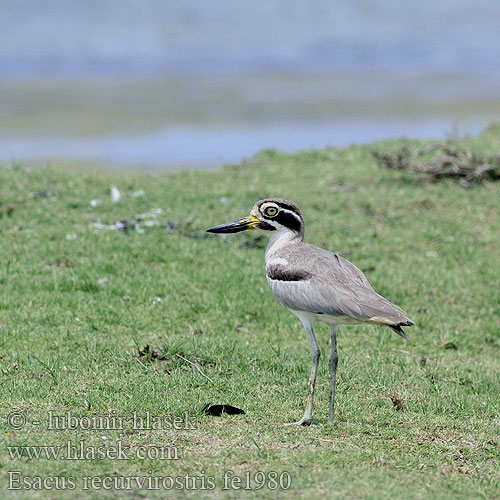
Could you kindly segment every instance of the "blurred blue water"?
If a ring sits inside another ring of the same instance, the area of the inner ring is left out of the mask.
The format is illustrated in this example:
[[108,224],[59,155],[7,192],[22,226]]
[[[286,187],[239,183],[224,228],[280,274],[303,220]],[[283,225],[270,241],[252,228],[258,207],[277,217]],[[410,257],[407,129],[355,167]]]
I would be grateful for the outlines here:
[[369,68],[421,70],[441,69],[500,73],[500,3],[496,0],[422,0],[418,1],[356,0],[326,2],[322,0],[254,0],[250,2],[188,0],[161,2],[156,0],[2,0],[0,22],[0,75],[5,76],[30,75],[79,75],[182,72],[247,71],[259,69],[306,71],[317,69],[365,69]]
[[[385,0],[330,2],[323,0],[254,0],[248,3],[225,0],[199,1],[113,0],[1,0],[0,5],[0,79],[4,82],[64,81],[75,88],[79,79],[89,78],[106,84],[106,79],[160,79],[191,78],[193,82],[216,75],[240,75],[242,85],[250,74],[262,73],[277,74],[286,81],[314,74],[355,75],[359,72],[387,72],[387,82],[376,87],[388,89],[384,98],[413,99],[423,88],[426,95],[417,98],[431,101],[441,95],[443,99],[500,99],[500,5],[498,0],[430,0],[389,2]],[[238,131],[231,143],[231,154],[208,150],[205,162],[198,158],[197,163],[213,163],[229,155],[233,161],[263,147],[279,146],[285,149],[323,145],[315,139],[324,135],[317,130],[330,130],[331,143],[340,145],[356,139],[352,130],[344,136],[338,116],[331,116],[331,123],[325,125],[325,116],[316,124],[309,113],[303,119],[296,112],[292,123],[283,123],[280,130],[271,116],[268,124],[264,113],[258,123],[249,124],[244,116],[231,116],[226,125],[226,136],[233,128]],[[157,151],[155,163],[191,163],[192,149],[196,144],[217,136],[210,122],[197,123],[195,113],[191,124],[192,136],[189,141],[189,127],[169,121],[145,138],[140,134],[120,138],[124,149],[101,157],[105,161],[119,161],[129,153],[137,150],[134,140]],[[64,149],[69,156],[80,157],[84,144],[100,144],[108,140],[108,151],[115,150],[117,138],[95,137],[87,143],[78,137],[61,139],[59,151],[57,134],[47,138],[32,127],[11,131],[0,121],[0,156],[35,157],[57,156]],[[456,120],[446,115],[419,117],[420,129],[413,117],[395,116],[390,125],[381,125],[377,117],[357,113],[360,131],[358,142],[399,130],[404,134],[441,135],[451,129]],[[394,82],[393,74],[414,75],[426,84],[402,90]],[[472,131],[492,120],[492,115],[469,116],[463,129]],[[351,101],[366,99],[373,91],[368,78],[364,85],[353,90]],[[433,84],[435,74],[453,75],[452,95],[438,78]],[[261,86],[256,100],[284,99]],[[181,95],[187,104],[195,101],[198,93],[194,84]],[[181,138],[178,147],[162,148],[162,142],[176,134]],[[88,112],[99,108],[99,98],[88,104]],[[284,138],[292,125],[295,132],[288,145]],[[224,115],[224,106],[218,106],[218,112]],[[304,96],[316,91],[304,89]],[[149,154],[143,163],[152,163]]]
[[[426,121],[424,130],[421,123],[382,121],[378,121],[376,128],[371,120],[360,120],[337,123],[310,124],[304,123],[299,127],[286,125],[243,129],[239,128],[206,130],[194,127],[186,128],[167,129],[145,136],[136,136],[132,142],[129,137],[72,140],[64,139],[20,139],[0,140],[0,149],[9,153],[10,159],[18,160],[21,151],[23,160],[35,160],[42,157],[60,160],[67,158],[77,158],[81,161],[96,162],[105,162],[109,165],[157,168],[172,167],[176,168],[207,167],[223,164],[233,164],[251,156],[260,150],[269,148],[289,152],[295,152],[306,149],[318,149],[331,146],[342,147],[355,143],[366,143],[387,138],[405,137],[416,138],[440,138],[453,132],[446,121],[436,119]],[[471,124],[466,131],[473,134],[481,132],[481,126]]]

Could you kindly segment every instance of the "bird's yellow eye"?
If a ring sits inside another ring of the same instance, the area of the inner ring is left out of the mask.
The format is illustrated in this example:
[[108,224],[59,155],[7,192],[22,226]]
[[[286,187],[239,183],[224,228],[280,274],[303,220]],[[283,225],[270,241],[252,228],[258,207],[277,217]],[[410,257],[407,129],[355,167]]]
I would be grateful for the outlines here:
[[263,212],[265,216],[270,217],[272,217],[271,218],[276,216],[278,212],[278,210],[277,208],[273,206],[268,206],[270,207],[265,208]]

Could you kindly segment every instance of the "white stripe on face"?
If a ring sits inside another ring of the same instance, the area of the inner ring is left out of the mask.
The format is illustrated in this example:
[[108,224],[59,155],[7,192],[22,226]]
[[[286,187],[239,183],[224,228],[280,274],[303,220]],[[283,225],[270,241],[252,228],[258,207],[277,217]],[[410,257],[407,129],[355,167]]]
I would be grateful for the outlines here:
[[[278,229],[286,226],[284,226],[275,220],[281,214],[291,214],[297,221],[300,225],[304,224],[302,218],[295,212],[287,208],[285,208],[276,203],[271,202],[267,202],[262,204],[259,208],[259,218],[263,219],[274,227]],[[271,207],[275,207],[278,211],[274,217],[270,217],[265,214],[265,210]]]

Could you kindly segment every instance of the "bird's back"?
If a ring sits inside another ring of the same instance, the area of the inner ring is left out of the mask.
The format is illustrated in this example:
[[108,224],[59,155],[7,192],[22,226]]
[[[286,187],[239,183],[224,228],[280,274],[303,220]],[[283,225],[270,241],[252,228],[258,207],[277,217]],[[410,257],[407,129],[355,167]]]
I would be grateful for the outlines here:
[[414,324],[399,307],[375,292],[361,270],[342,256],[303,242],[298,242],[280,248],[266,261],[266,270],[269,284],[274,297],[282,304],[290,309],[326,315],[338,318],[340,323],[343,317],[345,322],[358,321],[386,325],[400,329],[400,325],[409,325]]

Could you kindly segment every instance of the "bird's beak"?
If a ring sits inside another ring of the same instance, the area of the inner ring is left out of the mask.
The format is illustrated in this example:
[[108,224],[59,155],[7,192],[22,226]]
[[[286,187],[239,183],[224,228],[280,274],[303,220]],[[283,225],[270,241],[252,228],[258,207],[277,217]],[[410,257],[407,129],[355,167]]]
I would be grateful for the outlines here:
[[205,231],[215,233],[233,233],[240,232],[245,230],[254,228],[258,224],[262,222],[256,217],[250,214],[249,216],[230,222],[210,228]]

